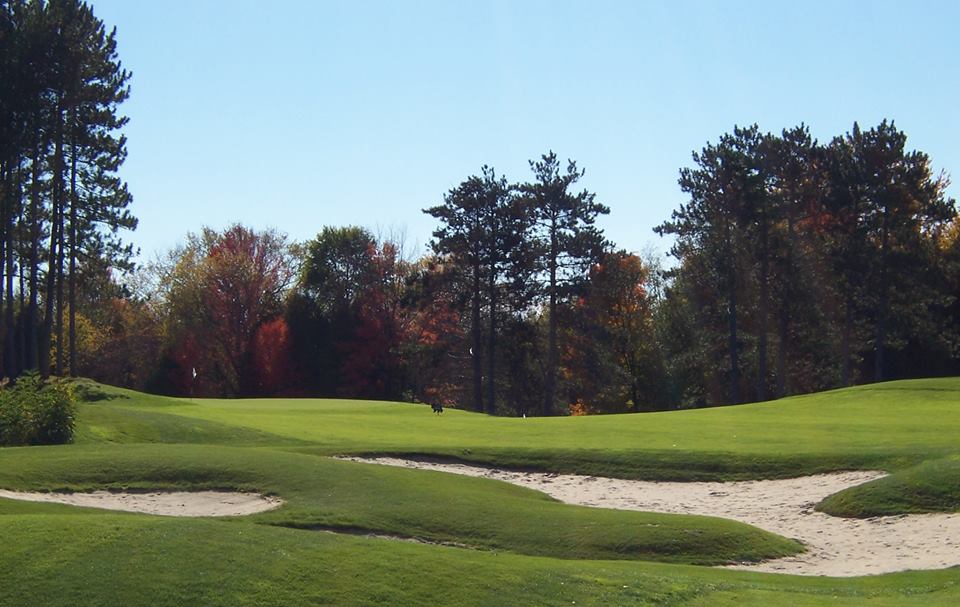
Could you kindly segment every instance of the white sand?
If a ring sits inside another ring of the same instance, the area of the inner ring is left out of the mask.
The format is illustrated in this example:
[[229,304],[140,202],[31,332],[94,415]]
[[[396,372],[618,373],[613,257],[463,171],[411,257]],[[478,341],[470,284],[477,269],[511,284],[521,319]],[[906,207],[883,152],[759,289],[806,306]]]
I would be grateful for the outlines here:
[[34,493],[0,490],[0,498],[37,502],[52,502],[71,505],[167,516],[194,517],[240,516],[266,511],[278,507],[283,503],[281,499],[250,493],[213,491],[128,493],[100,491],[88,493]]
[[391,458],[343,458],[363,462],[435,470],[495,479],[538,490],[566,503],[599,507],[653,512],[706,515],[738,520],[786,537],[798,539],[807,546],[807,551],[800,555],[753,564],[733,565],[737,569],[806,575],[854,576],[886,573],[912,569],[936,569],[960,565],[960,514],[932,514],[852,519],[833,517],[813,510],[814,505],[830,494],[885,476],[882,472],[844,472],[781,480],[730,482],[648,482],[573,475],[506,471],[456,464],[431,463]]

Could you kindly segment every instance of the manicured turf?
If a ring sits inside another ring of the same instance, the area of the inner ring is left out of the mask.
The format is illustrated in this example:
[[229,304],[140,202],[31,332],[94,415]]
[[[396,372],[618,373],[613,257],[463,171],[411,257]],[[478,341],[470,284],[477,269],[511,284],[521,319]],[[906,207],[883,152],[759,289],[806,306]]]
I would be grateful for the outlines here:
[[[78,441],[163,442],[271,443],[318,454],[355,453],[431,454],[504,466],[656,480],[730,479],[793,476],[839,469],[870,468],[897,469],[960,452],[960,380],[951,378],[892,382],[742,406],[648,414],[553,418],[496,418],[454,409],[434,416],[425,405],[338,400],[299,399],[197,400],[193,403],[154,397],[145,400],[133,393],[85,407],[81,418],[84,423]],[[236,435],[244,430],[255,434],[249,437]],[[163,412],[168,418],[145,417]]]
[[110,514],[87,516],[48,513],[41,515],[0,515],[0,531],[4,538],[4,550],[0,551],[1,606],[149,605],[153,606],[318,605],[676,605],[860,605],[953,606],[960,600],[957,571],[891,575],[860,580],[838,580],[754,574],[677,565],[641,564],[618,561],[575,561],[458,549],[298,531],[246,523]]
[[909,513],[960,512],[960,455],[947,458],[925,462],[917,466],[896,472],[887,477],[834,494],[819,504],[817,509],[832,515],[858,518]]
[[[239,401],[166,399],[105,387],[90,391],[96,399],[81,405],[77,445],[0,450],[0,487],[39,490],[103,488],[215,488],[256,490],[283,496],[286,506],[260,515],[217,520],[180,519],[0,500],[0,604],[411,605],[948,605],[960,604],[960,568],[843,580],[757,574],[668,563],[712,563],[789,553],[794,543],[730,521],[579,508],[560,504],[538,493],[492,481],[338,461],[319,456],[337,453],[400,453],[450,457],[499,465],[644,478],[754,478],[853,468],[886,468],[893,477],[839,494],[823,507],[844,515],[956,509],[960,472],[960,379],[889,383],[741,407],[641,415],[546,419],[503,419],[452,410],[435,417],[426,406],[368,402],[276,399]],[[323,529],[376,533],[463,544],[461,548],[325,533]]]
[[29,490],[144,489],[233,489],[279,495],[288,503],[282,508],[248,518],[254,522],[298,528],[372,532],[527,554],[582,559],[638,559],[700,564],[717,564],[756,560],[792,554],[802,549],[799,544],[749,526],[722,519],[609,510],[563,505],[540,493],[503,483],[433,472],[390,468],[262,449],[191,445],[129,445],[124,447],[93,445],[41,449],[19,448],[0,451],[0,487]]

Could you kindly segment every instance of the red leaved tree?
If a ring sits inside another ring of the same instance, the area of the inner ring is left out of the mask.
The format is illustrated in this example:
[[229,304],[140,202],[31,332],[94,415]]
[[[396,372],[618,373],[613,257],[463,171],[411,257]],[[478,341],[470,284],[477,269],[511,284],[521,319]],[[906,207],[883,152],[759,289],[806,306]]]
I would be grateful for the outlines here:
[[253,366],[257,392],[262,395],[280,396],[299,395],[299,375],[293,360],[289,327],[281,316],[261,325],[256,335],[253,350]]
[[342,392],[347,395],[371,398],[400,398],[402,386],[400,349],[405,321],[403,303],[405,280],[409,272],[409,265],[400,257],[398,246],[388,240],[379,246],[371,241],[367,249],[368,263],[367,282],[362,287],[355,302],[355,330],[349,339],[339,344],[343,357],[341,368]]
[[[235,225],[220,233],[205,228],[200,236],[188,235],[187,244],[173,252],[169,266],[159,275],[166,307],[170,351],[181,356],[174,356],[175,363],[181,367],[178,377],[190,375],[195,367],[206,394],[243,396],[261,393],[259,386],[260,376],[255,360],[256,340],[262,326],[281,316],[283,296],[293,277],[288,244],[284,236],[272,230],[258,232],[239,225]],[[184,348],[191,340],[196,346]]]

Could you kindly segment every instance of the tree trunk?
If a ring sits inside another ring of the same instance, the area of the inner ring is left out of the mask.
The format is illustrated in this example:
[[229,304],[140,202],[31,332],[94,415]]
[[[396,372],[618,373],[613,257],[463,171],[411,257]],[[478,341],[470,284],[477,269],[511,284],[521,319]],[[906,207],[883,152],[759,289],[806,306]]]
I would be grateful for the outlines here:
[[726,240],[727,250],[726,259],[728,264],[727,273],[728,307],[728,349],[730,361],[730,397],[733,404],[741,403],[740,388],[739,357],[737,317],[737,304],[736,281],[734,256],[730,233],[730,225],[726,224]]
[[25,221],[24,215],[25,209],[24,167],[21,165],[18,176],[18,210],[16,223],[19,229],[17,238],[20,245],[17,250],[18,300],[18,309],[14,322],[16,329],[16,372],[19,376],[25,368],[26,356],[25,347],[26,343],[23,323],[25,312],[25,303],[24,258],[22,254],[22,250]]
[[496,320],[497,308],[495,260],[491,255],[488,284],[489,294],[489,330],[487,348],[487,359],[488,363],[487,376],[487,412],[492,415],[496,413],[495,398],[495,354],[496,332]]
[[736,290],[731,271],[728,311],[728,345],[730,361],[730,385],[731,403],[736,404],[741,402],[740,389],[739,364],[738,336],[737,317],[737,303]]
[[76,143],[72,147],[71,170],[71,185],[69,231],[69,282],[68,289],[69,325],[68,330],[69,338],[69,376],[74,377],[78,374],[76,354],[76,280],[77,244],[77,205],[78,201],[76,188],[77,170],[77,160]]
[[[18,374],[22,372],[26,368],[27,362],[27,333],[25,324],[26,314],[26,283],[24,275],[24,261],[21,257],[18,267],[19,293],[19,313],[17,321],[17,328],[18,342],[17,346],[18,354]],[[23,209],[21,204],[21,212],[18,224],[23,226]]]
[[758,375],[756,387],[756,401],[761,402],[766,400],[767,364],[767,321],[769,304],[768,299],[769,259],[766,208],[761,212],[760,259],[759,329],[758,350]]
[[58,257],[57,248],[61,240],[60,236],[63,199],[65,189],[63,175],[64,168],[63,155],[63,126],[62,111],[58,105],[56,117],[55,147],[53,162],[53,190],[51,214],[50,246],[48,256],[45,299],[45,313],[41,336],[40,351],[40,372],[43,377],[48,377],[51,372],[50,350],[53,335],[57,278]]
[[66,200],[65,191],[61,198],[58,220],[59,224],[56,263],[56,330],[57,338],[56,375],[65,376],[64,352],[67,346],[64,339],[64,262],[65,250],[64,215]]
[[14,277],[15,273],[14,268],[15,253],[14,238],[15,217],[14,206],[19,209],[20,203],[19,184],[14,195],[17,199],[8,201],[10,218],[6,223],[7,236],[6,241],[6,305],[5,312],[4,353],[5,370],[7,377],[16,377],[17,371],[15,348]]
[[841,381],[843,386],[851,386],[851,371],[850,366],[851,348],[853,317],[853,298],[851,285],[847,285],[847,292],[845,304],[844,319],[844,325],[842,343],[842,360]]
[[854,192],[852,199],[852,218],[853,224],[849,226],[847,257],[846,261],[848,281],[846,288],[846,298],[842,352],[843,357],[842,368],[842,386],[850,386],[853,382],[853,371],[851,367],[852,346],[854,327],[855,291],[864,291],[863,277],[856,267],[850,272],[851,258],[862,264],[865,256],[863,249],[863,244],[859,240],[858,228],[862,221],[860,210],[860,196]]
[[[0,265],[6,274],[6,264],[9,240],[12,235],[12,230],[9,225],[12,217],[12,187],[8,173],[9,169],[6,161],[0,161],[0,231]],[[7,345],[12,342],[12,337],[7,330],[3,330],[2,365],[0,365],[0,374],[9,377],[13,376],[7,370],[12,357],[8,356]],[[7,303],[7,307],[12,306],[12,298],[5,300],[1,287],[0,290],[0,311],[4,310],[3,304]]]
[[884,354],[888,297],[887,280],[887,257],[889,241],[889,228],[888,224],[889,210],[889,205],[885,205],[883,211],[881,233],[881,244],[879,278],[879,291],[875,342],[874,381],[879,382],[884,380]]
[[473,345],[471,355],[471,359],[473,370],[473,404],[476,411],[484,412],[482,392],[482,368],[481,347],[482,343],[480,306],[481,282],[479,263],[475,263],[473,268],[474,272],[472,308],[472,318],[471,329]]
[[794,291],[794,281],[796,277],[794,270],[794,249],[796,245],[793,213],[792,208],[788,213],[788,242],[786,264],[786,278],[781,297],[779,319],[778,342],[777,379],[776,395],[778,399],[785,396],[788,390],[787,373],[787,362],[789,350],[789,334],[791,295]]
[[40,206],[40,173],[41,143],[38,136],[35,145],[32,162],[31,195],[29,216],[30,230],[29,287],[29,304],[27,310],[25,331],[26,339],[25,368],[39,370],[39,345],[38,324],[39,306],[38,302],[39,282],[39,252],[41,235],[39,210]]
[[550,235],[551,239],[549,264],[549,309],[547,373],[545,385],[544,415],[552,415],[554,409],[556,388],[557,356],[557,276],[558,250],[556,221],[552,221]]
[[778,321],[778,345],[776,398],[781,398],[785,396],[787,392],[787,383],[786,379],[787,371],[787,366],[789,331],[789,316],[788,303],[785,296],[781,304],[781,308]]

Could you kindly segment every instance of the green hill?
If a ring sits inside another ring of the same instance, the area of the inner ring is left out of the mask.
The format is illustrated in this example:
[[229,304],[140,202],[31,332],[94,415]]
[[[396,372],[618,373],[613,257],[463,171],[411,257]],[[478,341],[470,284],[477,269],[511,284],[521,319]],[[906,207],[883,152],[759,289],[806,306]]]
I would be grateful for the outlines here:
[[256,604],[635,605],[950,605],[960,603],[960,570],[915,572],[856,579],[809,578],[749,573],[692,566],[769,558],[798,551],[797,543],[742,524],[714,518],[604,510],[563,505],[539,493],[489,480],[331,460],[325,454],[418,454],[508,466],[653,479],[721,479],[775,477],[849,468],[885,468],[893,476],[828,498],[822,508],[847,516],[934,510],[956,510],[960,448],[960,379],[942,379],[887,383],[738,407],[650,414],[544,419],[493,418],[452,409],[438,417],[423,405],[318,399],[176,400],[102,386],[85,386],[76,445],[0,449],[0,488],[38,490],[125,489],[250,489],[283,497],[284,507],[253,516],[221,519],[181,519],[1,500],[0,605],[49,604],[252,605]]

